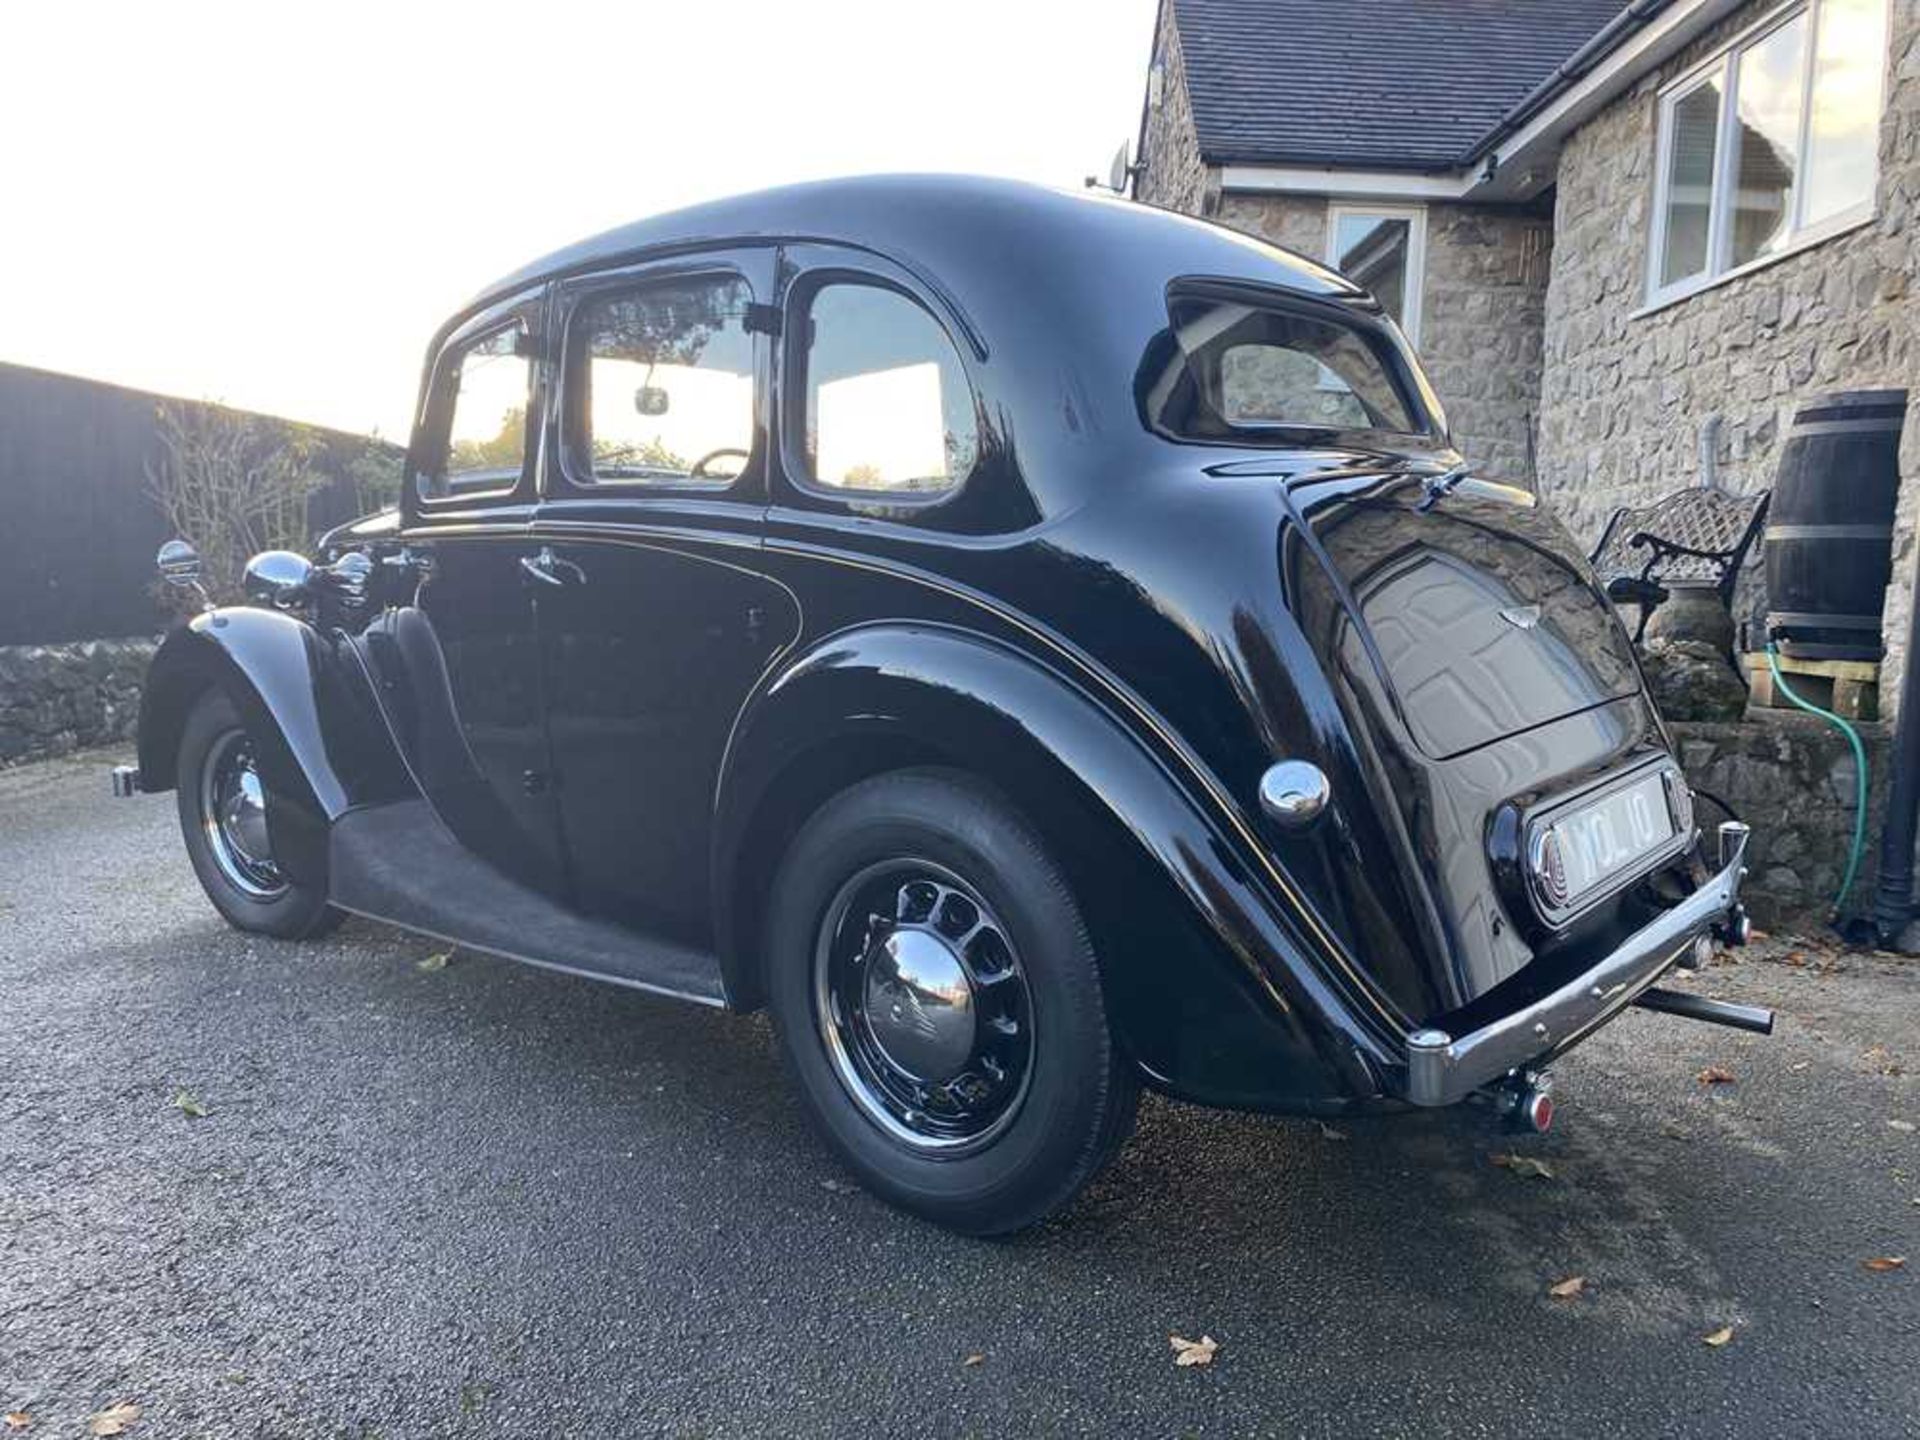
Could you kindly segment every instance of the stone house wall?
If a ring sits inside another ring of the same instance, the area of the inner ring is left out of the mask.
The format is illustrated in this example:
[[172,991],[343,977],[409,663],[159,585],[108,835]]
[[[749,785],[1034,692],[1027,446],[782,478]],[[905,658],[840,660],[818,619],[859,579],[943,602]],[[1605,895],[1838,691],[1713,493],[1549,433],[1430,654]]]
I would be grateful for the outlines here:
[[1162,75],[1160,104],[1147,110],[1140,161],[1144,166],[1135,188],[1136,198],[1145,203],[1193,215],[1209,214],[1209,184],[1217,188],[1217,177],[1201,160],[1178,31],[1172,12],[1173,0],[1161,0],[1153,62]]
[[[1419,350],[1430,380],[1445,407],[1457,444],[1487,475],[1526,485],[1534,483],[1534,426],[1539,409],[1544,315],[1552,248],[1551,223],[1545,211],[1518,207],[1430,204],[1425,207],[1427,230]],[[1326,196],[1228,193],[1220,196],[1214,219],[1315,259],[1326,257],[1329,201]]]
[[[1547,291],[1538,488],[1583,539],[1593,540],[1614,508],[1657,496],[1699,478],[1699,438],[1710,415],[1722,417],[1717,459],[1723,484],[1749,492],[1772,485],[1782,440],[1799,401],[1828,390],[1904,386],[1920,394],[1920,295],[1916,295],[1916,248],[1920,241],[1920,0],[1893,0],[1887,102],[1882,123],[1876,218],[1858,228],[1657,310],[1644,310],[1659,86],[1718,50],[1766,10],[1759,2],[1741,9],[1570,137],[1559,162],[1552,276]],[[1886,621],[1889,655],[1882,688],[1883,714],[1891,713],[1915,572],[1915,524],[1920,515],[1920,418],[1909,418],[1902,451],[1902,486]]]
[[[1691,785],[1726,802],[1754,827],[1748,854],[1749,876],[1742,893],[1757,923],[1764,927],[1822,920],[1835,897],[1852,847],[1857,785],[1851,748],[1838,732],[1811,716],[1766,711],[1766,723],[1681,721],[1670,723],[1678,757]],[[1885,725],[1859,726],[1870,770],[1869,817],[1884,812],[1892,741]],[[1850,914],[1870,911],[1877,877],[1878,836],[1871,823],[1847,904]],[[1696,815],[1708,834],[1723,816],[1709,800],[1701,802]]]

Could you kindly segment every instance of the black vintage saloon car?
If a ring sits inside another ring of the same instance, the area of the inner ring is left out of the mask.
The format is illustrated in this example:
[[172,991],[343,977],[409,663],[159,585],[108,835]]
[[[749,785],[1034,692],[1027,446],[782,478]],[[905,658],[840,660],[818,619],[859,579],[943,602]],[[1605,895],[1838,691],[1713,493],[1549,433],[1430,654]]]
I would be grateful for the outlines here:
[[[1527,493],[1470,475],[1408,345],[1372,298],[1332,271],[1224,228],[1116,201],[957,178],[886,178],[786,188],[642,222],[566,249],[489,287],[431,342],[400,506],[330,534],[316,560],[272,551],[248,568],[249,605],[208,609],[169,636],[152,665],[127,792],[175,789],[187,848],[213,904],[238,927],[298,938],[351,911],[522,960],[713,1006],[771,1009],[802,1105],[841,1157],[880,1195],[963,1231],[1003,1232],[1069,1199],[1128,1135],[1140,1084],[1206,1104],[1325,1114],[1492,1099],[1514,1124],[1546,1124],[1545,1063],[1634,1002],[1758,1028],[1768,1017],[1651,988],[1666,968],[1741,937],[1742,826],[1703,836],[1627,639],[1580,553]],[[162,565],[191,583],[193,552],[176,543]]]

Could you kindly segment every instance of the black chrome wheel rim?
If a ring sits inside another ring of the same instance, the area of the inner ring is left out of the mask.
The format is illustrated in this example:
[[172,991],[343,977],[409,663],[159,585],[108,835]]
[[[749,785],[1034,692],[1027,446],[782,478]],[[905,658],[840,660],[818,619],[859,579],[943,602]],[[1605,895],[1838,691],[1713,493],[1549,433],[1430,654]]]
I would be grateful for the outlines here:
[[255,767],[252,743],[242,730],[228,730],[215,739],[201,768],[199,795],[200,822],[215,866],[229,883],[252,899],[272,900],[287,890],[287,881],[275,862],[267,830],[264,792]]
[[950,1156],[985,1146],[1011,1123],[1026,1095],[1032,1067],[1034,1032],[1031,998],[1024,969],[1006,928],[969,882],[944,867],[915,858],[868,866],[842,886],[824,913],[815,949],[813,989],[819,1030],[837,1078],[866,1117],[896,1141],[921,1152]]

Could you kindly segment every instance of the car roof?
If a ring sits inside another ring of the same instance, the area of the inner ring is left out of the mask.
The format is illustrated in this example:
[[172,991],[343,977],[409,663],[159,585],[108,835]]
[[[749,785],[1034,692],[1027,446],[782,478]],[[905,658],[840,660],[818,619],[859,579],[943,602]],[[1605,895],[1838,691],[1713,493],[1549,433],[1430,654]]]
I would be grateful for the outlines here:
[[1364,293],[1336,272],[1310,259],[1225,227],[1108,195],[1059,190],[1015,180],[934,174],[867,176],[796,184],[708,202],[632,222],[563,247],[502,277],[478,293],[455,320],[547,279],[672,251],[746,242],[817,241],[862,247],[896,260],[924,265],[966,305],[976,284],[1003,285],[1012,267],[1040,279],[1049,270],[1095,264],[1112,279],[1150,282],[1157,288],[1182,275],[1253,279],[1329,299],[1356,299]]

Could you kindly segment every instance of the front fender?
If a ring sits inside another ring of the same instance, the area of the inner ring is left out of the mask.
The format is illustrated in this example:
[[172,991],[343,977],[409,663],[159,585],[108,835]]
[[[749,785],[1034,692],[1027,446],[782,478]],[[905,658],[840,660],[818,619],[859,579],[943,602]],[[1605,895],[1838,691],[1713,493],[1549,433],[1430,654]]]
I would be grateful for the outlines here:
[[[792,659],[758,690],[736,725],[719,782],[714,889],[723,921],[752,911],[743,897],[766,891],[777,855],[756,847],[755,836],[779,825],[777,798],[830,753],[904,754],[962,768],[992,781],[1020,806],[1062,860],[1093,926],[1116,1031],[1147,1079],[1169,1092],[1210,1103],[1301,1110],[1332,1110],[1377,1097],[1394,1056],[1384,1026],[1362,1013],[1330,980],[1298,913],[1270,891],[1266,866],[1179,775],[1179,762],[1066,675],[1007,645],[951,628],[903,623],[863,627],[828,637]],[[754,936],[722,928],[732,993],[752,993]]]
[[178,745],[189,713],[208,688],[218,687],[230,698],[254,742],[256,765],[268,799],[268,826],[277,861],[300,883],[325,884],[327,827],[348,809],[410,794],[410,783],[377,716],[362,672],[343,635],[329,640],[299,618],[274,610],[235,606],[202,613],[170,633],[154,655],[142,693],[138,746],[142,788],[153,791],[175,788]]

